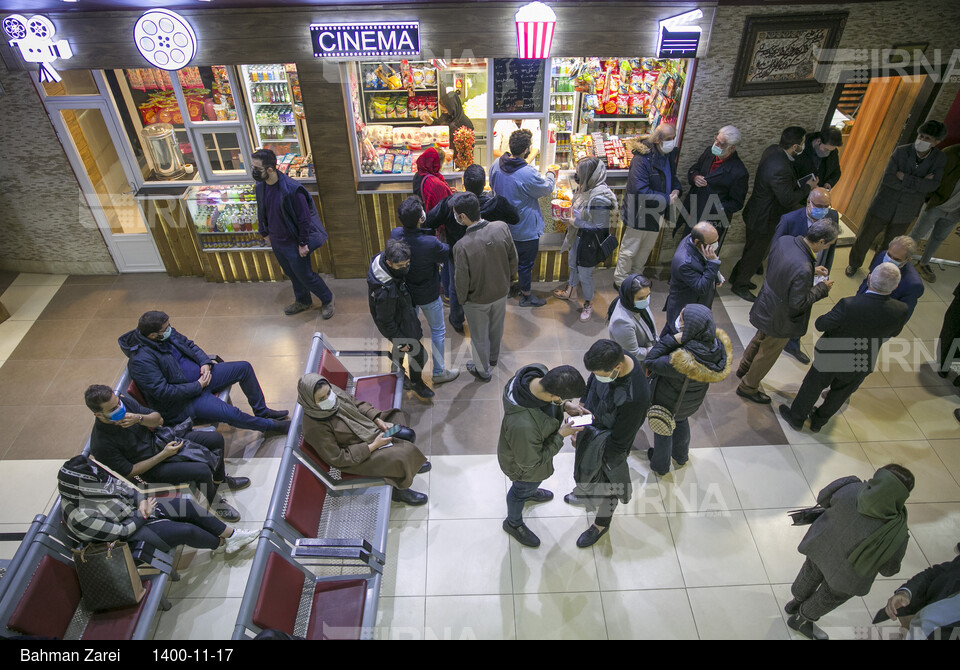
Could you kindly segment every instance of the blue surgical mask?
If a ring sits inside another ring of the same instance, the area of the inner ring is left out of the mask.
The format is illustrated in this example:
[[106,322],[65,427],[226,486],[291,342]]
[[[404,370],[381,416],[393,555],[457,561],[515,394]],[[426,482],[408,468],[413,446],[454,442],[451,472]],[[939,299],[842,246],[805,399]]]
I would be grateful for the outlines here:
[[830,206],[826,207],[811,207],[810,214],[811,219],[818,221],[824,218],[830,212]]
[[884,252],[884,257],[882,261],[883,262],[891,263],[895,265],[899,268],[904,267],[909,260],[902,262],[898,262],[891,258],[887,252]]
[[124,405],[121,400],[118,408],[113,411],[108,417],[112,421],[116,422],[121,420],[125,417],[126,409]]
[[715,144],[711,146],[711,152],[713,155],[718,157],[721,156],[724,150]]
[[160,341],[165,341],[169,339],[172,333],[172,327],[168,326],[160,335]]
[[646,310],[650,303],[649,297],[642,300],[636,301],[634,303],[636,308],[642,310]]

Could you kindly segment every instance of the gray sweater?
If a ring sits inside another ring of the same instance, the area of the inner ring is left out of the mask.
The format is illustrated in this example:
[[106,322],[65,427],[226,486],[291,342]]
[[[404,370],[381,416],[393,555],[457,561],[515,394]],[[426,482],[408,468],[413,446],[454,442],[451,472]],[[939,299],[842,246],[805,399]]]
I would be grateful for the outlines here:
[[[857,509],[857,494],[866,483],[853,476],[835,480],[819,493],[817,500],[826,510],[810,527],[797,550],[812,561],[823,574],[826,582],[834,591],[855,596],[862,596],[868,594],[877,574],[865,578],[859,576],[848,559],[849,555],[866,539],[884,525],[885,521],[861,515]],[[899,571],[907,546],[906,542],[878,572],[887,577],[895,575]]]

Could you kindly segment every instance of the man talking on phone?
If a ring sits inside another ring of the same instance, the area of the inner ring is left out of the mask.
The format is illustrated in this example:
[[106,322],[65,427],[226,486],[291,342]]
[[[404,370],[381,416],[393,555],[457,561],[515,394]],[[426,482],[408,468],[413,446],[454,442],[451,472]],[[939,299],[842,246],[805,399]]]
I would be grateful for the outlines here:
[[591,546],[608,532],[613,513],[619,502],[628,503],[631,496],[631,485],[627,459],[636,436],[643,424],[650,405],[650,394],[645,374],[637,361],[616,342],[608,339],[601,339],[593,344],[584,356],[584,365],[590,373],[582,401],[582,413],[592,415],[592,421],[575,440],[577,450],[574,478],[577,485],[573,492],[564,496],[564,501],[572,505],[585,505],[589,511],[596,514],[595,521],[577,540],[577,547],[584,548]]
[[522,512],[526,502],[542,503],[551,501],[554,496],[551,491],[539,488],[541,483],[553,474],[553,458],[560,450],[566,437],[579,433],[582,429],[572,425],[570,418],[564,419],[564,411],[572,415],[580,415],[583,411],[579,403],[570,399],[582,397],[586,387],[583,377],[576,368],[565,364],[549,370],[541,364],[532,364],[521,368],[505,387],[503,397],[504,416],[502,422],[498,446],[498,458],[501,469],[513,483],[507,495],[507,515],[502,529],[523,545],[532,548],[540,547],[540,539],[523,523]]

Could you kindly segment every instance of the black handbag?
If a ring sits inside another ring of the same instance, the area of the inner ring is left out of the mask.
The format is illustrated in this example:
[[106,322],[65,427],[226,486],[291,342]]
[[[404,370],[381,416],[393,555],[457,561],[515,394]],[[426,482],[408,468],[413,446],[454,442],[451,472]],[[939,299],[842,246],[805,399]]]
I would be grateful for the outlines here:
[[[576,263],[579,267],[594,267],[605,261],[611,255],[619,244],[615,235],[609,234],[609,229],[579,229],[577,234],[579,239]],[[606,237],[601,237],[606,230],[608,233]]]
[[820,517],[826,510],[818,504],[815,506],[791,511],[787,513],[793,521],[792,526],[799,526],[810,525]]
[[73,550],[74,562],[78,575],[84,607],[91,612],[98,612],[135,606],[139,603],[145,592],[137,570],[128,544],[119,540],[109,543],[91,543],[78,550]]

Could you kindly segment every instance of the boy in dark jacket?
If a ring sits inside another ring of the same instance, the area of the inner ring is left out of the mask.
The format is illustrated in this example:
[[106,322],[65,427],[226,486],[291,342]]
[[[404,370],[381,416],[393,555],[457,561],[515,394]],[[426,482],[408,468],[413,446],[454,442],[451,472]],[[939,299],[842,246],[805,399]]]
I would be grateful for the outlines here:
[[[286,432],[289,428],[288,411],[268,409],[256,375],[249,362],[216,362],[193,342],[172,328],[168,315],[159,311],[149,311],[141,316],[137,328],[121,336],[117,341],[129,360],[128,367],[131,378],[143,395],[147,405],[160,413],[166,423],[174,425],[192,417],[197,422],[222,422],[238,428],[268,432]],[[252,417],[219,399],[217,393],[238,382],[254,413]]]
[[564,411],[578,415],[583,411],[578,403],[565,399],[578,398],[584,394],[586,385],[581,374],[571,366],[560,366],[548,371],[544,365],[535,364],[522,367],[505,386],[503,397],[504,417],[502,421],[498,447],[498,459],[501,469],[513,483],[507,495],[507,515],[502,529],[523,545],[534,548],[540,546],[540,539],[523,523],[522,512],[526,501],[539,503],[553,500],[553,492],[539,488],[540,483],[553,474],[553,458],[562,448],[564,438],[582,431],[563,419]]
[[430,327],[433,350],[433,385],[452,381],[458,377],[460,371],[444,369],[444,355],[445,333],[439,269],[440,264],[448,262],[449,248],[428,230],[418,227],[425,221],[425,214],[419,197],[411,196],[401,203],[397,213],[402,226],[391,230],[391,238],[405,242],[411,248],[410,269],[405,280],[416,311],[423,311]]
[[409,245],[399,240],[389,239],[384,251],[373,258],[367,278],[368,288],[368,302],[371,315],[380,333],[392,343],[393,359],[396,365],[402,368],[405,356],[409,354],[411,359],[409,373],[413,389],[421,398],[428,399],[434,397],[434,392],[425,385],[422,378],[422,372],[426,362],[427,355],[420,341],[423,335],[421,326],[405,279],[410,270],[411,254]]

